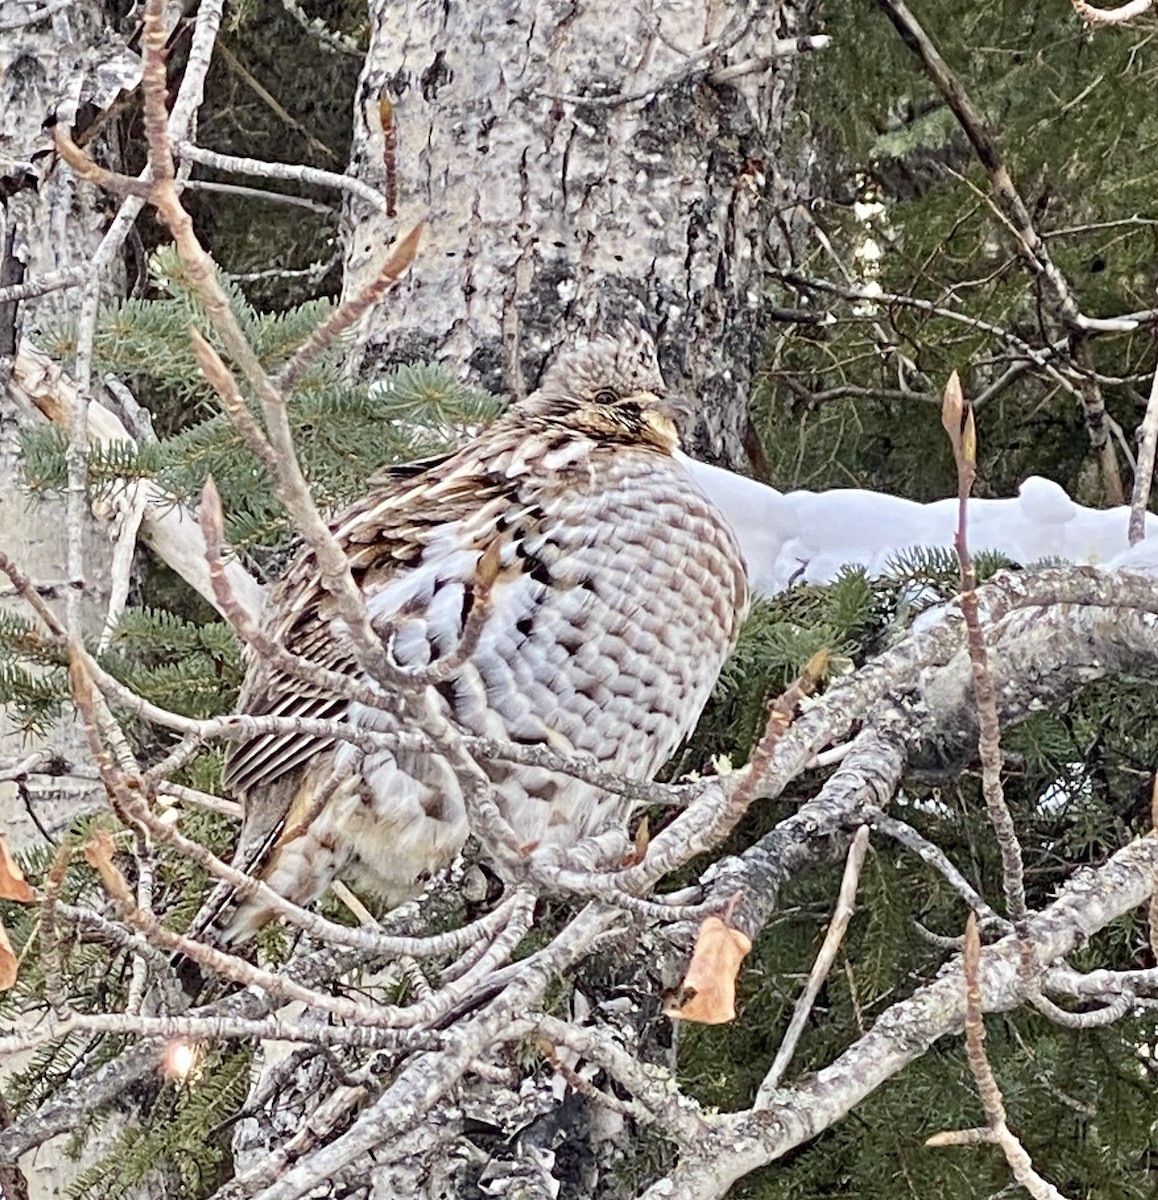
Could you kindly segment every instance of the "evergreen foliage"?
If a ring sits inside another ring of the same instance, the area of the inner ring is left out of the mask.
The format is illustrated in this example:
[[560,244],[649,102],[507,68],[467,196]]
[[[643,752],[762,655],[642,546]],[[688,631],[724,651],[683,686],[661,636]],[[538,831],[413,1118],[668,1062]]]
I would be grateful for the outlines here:
[[[909,373],[907,387],[934,395],[954,368],[969,394],[977,396],[1011,365],[1010,345],[968,320],[984,321],[1038,346],[1065,336],[1050,320],[1037,283],[1015,254],[1012,238],[986,199],[989,181],[940,95],[879,7],[858,3],[826,5],[824,22],[834,44],[804,72],[796,136],[820,155],[816,222],[858,285],[878,284],[885,293],[911,296],[958,312],[958,321],[895,303],[855,303],[781,283],[776,302],[834,314],[835,320],[777,331],[757,409],[772,480],[781,487],[864,486],[929,500],[942,496],[953,469],[936,404],[893,398],[901,379],[896,352],[883,351],[878,326],[932,385]],[[1122,27],[1090,34],[1067,7],[926,0],[916,14],[992,125],[1000,152],[1084,314],[1107,316],[1152,308],[1158,237],[1153,208],[1158,162],[1158,119],[1145,82],[1158,66],[1154,41]],[[1089,440],[1076,399],[1030,371],[978,410],[979,495],[1009,496],[1029,474],[1044,474],[1087,502],[1099,502],[1088,481]],[[1110,413],[1127,432],[1135,428],[1153,365],[1151,331],[1145,327],[1127,336],[1092,341],[1093,364],[1109,381],[1102,386]],[[807,239],[794,274],[845,284],[841,270],[816,239]],[[816,401],[813,396],[846,385],[878,392]],[[858,257],[868,236],[882,251],[879,260]],[[867,214],[855,201],[879,205]]]
[[[165,1196],[200,1196],[210,1194],[226,1177],[222,1170],[230,1161],[229,1139],[230,1121],[244,1103],[249,1087],[252,1052],[248,1047],[233,1045],[210,1048],[194,1079],[186,1083],[165,1083],[151,1108],[147,1124],[127,1124],[104,1158],[82,1173],[68,1190],[68,1200],[116,1200],[138,1194],[142,1184],[162,1185]],[[83,1146],[82,1138],[75,1138],[77,1152]]]
[[[152,257],[151,272],[158,298],[130,301],[100,314],[95,350],[96,368],[125,378],[159,418],[160,440],[136,448],[122,443],[90,451],[89,468],[93,488],[116,488],[123,479],[153,478],[180,502],[193,502],[209,474],[214,478],[226,509],[228,537],[261,575],[277,570],[291,532],[264,466],[255,460],[219,409],[217,397],[195,364],[187,332],[190,325],[207,328],[172,248],[164,246]],[[460,440],[465,430],[493,418],[500,408],[495,397],[456,381],[445,368],[434,365],[403,366],[373,386],[348,381],[343,372],[345,346],[339,341],[315,362],[296,388],[289,415],[302,465],[320,508],[335,509],[363,492],[371,475],[383,466],[436,453]],[[273,373],[283,366],[332,307],[330,301],[311,301],[285,313],[259,313],[236,285],[226,285],[233,308],[265,368]],[[64,459],[65,435],[53,427],[35,427],[23,434],[23,467],[30,486],[45,491],[62,490],[67,480]],[[66,329],[55,331],[48,347],[65,355],[74,335]]]

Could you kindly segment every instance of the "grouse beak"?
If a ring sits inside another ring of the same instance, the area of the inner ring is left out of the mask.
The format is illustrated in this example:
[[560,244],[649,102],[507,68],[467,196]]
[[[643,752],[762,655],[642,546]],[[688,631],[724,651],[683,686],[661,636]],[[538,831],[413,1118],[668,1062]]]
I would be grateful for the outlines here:
[[694,415],[692,405],[685,396],[668,393],[662,396],[651,391],[641,391],[628,398],[643,411],[656,414],[672,421],[678,426],[682,426],[690,421]]
[[685,397],[672,394],[661,396],[646,390],[632,398],[637,401],[643,414],[645,423],[658,435],[658,440],[672,448],[676,448],[679,443],[681,432],[690,429],[693,423],[694,413],[691,405]]

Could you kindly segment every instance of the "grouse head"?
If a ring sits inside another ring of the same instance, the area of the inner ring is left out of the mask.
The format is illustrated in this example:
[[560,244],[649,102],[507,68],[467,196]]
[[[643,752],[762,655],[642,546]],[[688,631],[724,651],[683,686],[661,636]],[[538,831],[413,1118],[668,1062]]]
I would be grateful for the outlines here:
[[563,351],[546,370],[538,390],[518,406],[529,415],[544,418],[600,440],[650,444],[668,453],[679,446],[678,421],[688,416],[688,408],[681,400],[669,395],[658,364],[655,343],[645,330],[627,326],[619,336],[598,336],[584,345]]

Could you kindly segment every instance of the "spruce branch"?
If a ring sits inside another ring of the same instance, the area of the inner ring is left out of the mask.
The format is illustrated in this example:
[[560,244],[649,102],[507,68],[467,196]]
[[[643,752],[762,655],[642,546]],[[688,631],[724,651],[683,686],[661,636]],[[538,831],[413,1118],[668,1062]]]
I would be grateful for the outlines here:
[[[990,181],[994,203],[1013,234],[1019,254],[1038,280],[1059,322],[1069,337],[1071,354],[1077,366],[1086,372],[1090,365],[1088,342],[1089,320],[1081,312],[1066,276],[1057,266],[1003,160],[988,121],[903,0],[876,0],[945,100],[973,148]],[[1098,384],[1086,378],[1078,385],[1090,443],[1097,458],[1106,497],[1110,505],[1123,504],[1124,494],[1113,443],[1109,438],[1104,396]]]
[[[179,502],[152,481],[138,480],[115,493],[108,504],[115,512],[121,505],[141,511],[141,538],[197,592],[214,604],[199,531]],[[70,431],[77,389],[47,357],[28,343],[23,343],[15,361],[8,387],[54,425]],[[112,411],[94,399],[89,402],[87,418],[90,451],[132,445],[133,438]],[[233,560],[225,566],[231,589],[248,613],[256,616],[264,601],[264,590],[240,562]],[[109,509],[98,506],[104,515]]]

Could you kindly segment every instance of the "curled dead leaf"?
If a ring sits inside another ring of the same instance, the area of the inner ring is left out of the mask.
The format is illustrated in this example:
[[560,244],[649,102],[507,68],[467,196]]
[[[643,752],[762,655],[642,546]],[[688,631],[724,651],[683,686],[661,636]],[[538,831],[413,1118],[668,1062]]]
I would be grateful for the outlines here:
[[19,959],[14,951],[4,925],[0,921],[0,991],[9,990],[15,983],[18,973]]
[[131,895],[128,885],[123,875],[113,861],[116,850],[113,837],[107,830],[98,829],[84,848],[84,858],[97,871],[103,885],[110,895],[119,900],[131,900]]
[[27,883],[19,866],[13,857],[3,838],[0,836],[0,899],[15,901],[23,903],[36,902],[37,896]]
[[700,927],[692,957],[680,990],[694,993],[684,1004],[667,1008],[665,1012],[670,1018],[695,1021],[706,1024],[718,1024],[733,1021],[736,1015],[735,1002],[736,982],[742,961],[751,949],[752,943],[747,936],[718,917],[712,916],[705,919]]
[[648,818],[645,814],[637,829],[632,850],[625,855],[621,867],[631,867],[643,862],[650,842],[650,830]]

